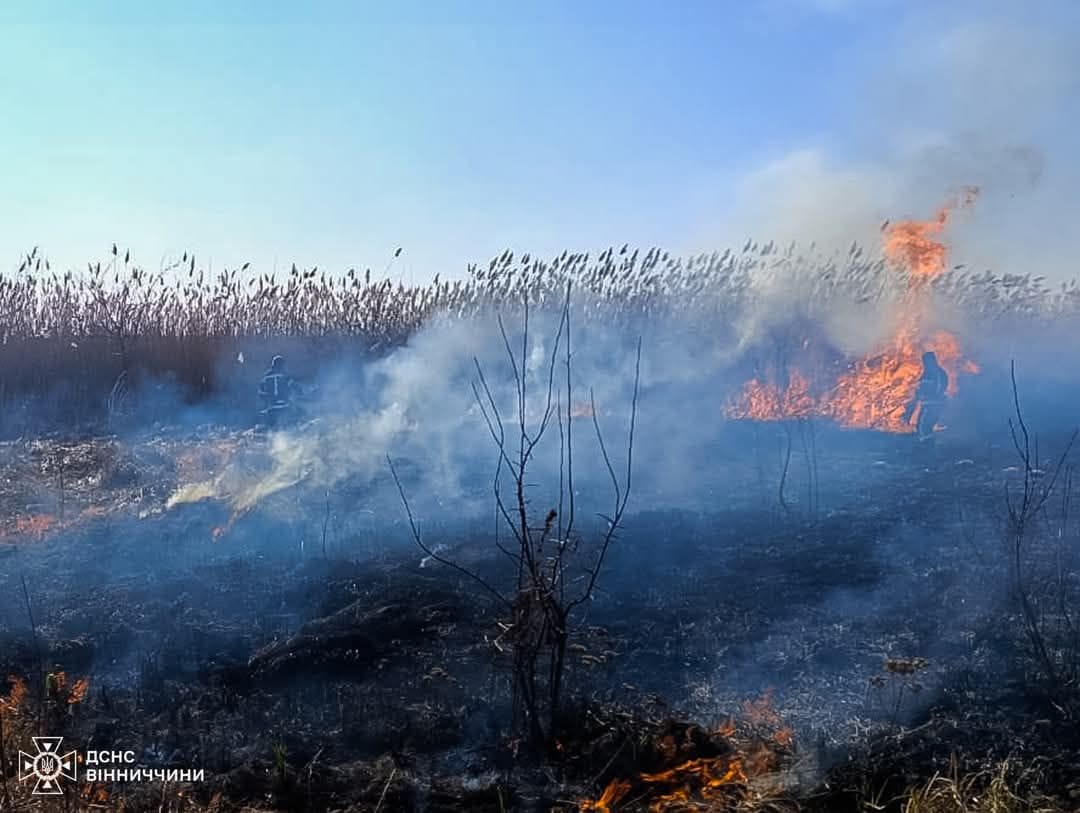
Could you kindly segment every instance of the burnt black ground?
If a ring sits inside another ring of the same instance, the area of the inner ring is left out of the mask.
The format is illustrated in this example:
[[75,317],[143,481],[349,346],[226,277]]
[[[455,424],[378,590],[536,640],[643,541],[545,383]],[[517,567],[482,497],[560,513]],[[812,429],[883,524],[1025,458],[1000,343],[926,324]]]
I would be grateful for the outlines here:
[[[108,509],[37,537],[9,533],[0,553],[0,669],[34,682],[41,666],[91,680],[89,698],[56,721],[73,747],[135,750],[142,765],[202,766],[209,780],[168,809],[210,803],[290,809],[371,809],[382,795],[385,810],[540,809],[596,794],[625,760],[606,766],[608,753],[569,755],[540,772],[516,765],[508,726],[507,657],[494,648],[501,610],[457,573],[423,559],[384,480],[333,509],[343,515],[323,553],[319,495],[282,494],[242,519],[218,542],[210,534],[229,512],[210,502],[157,511],[177,480],[174,448],[158,441],[81,450],[87,480],[71,477],[64,496],[69,517],[84,503]],[[811,809],[843,809],[869,788],[885,799],[949,766],[954,754],[974,770],[1011,756],[1042,767],[1047,791],[1066,798],[1080,783],[1080,747],[1071,724],[1030,685],[1002,553],[1002,492],[1014,461],[1007,447],[984,442],[917,450],[909,438],[841,432],[818,438],[819,493],[807,492],[804,460],[795,453],[783,508],[779,502],[776,427],[737,428],[746,443],[718,442],[716,472],[703,472],[696,494],[641,493],[613,549],[600,588],[580,614],[568,682],[574,704],[718,724],[765,693],[794,732],[803,773],[792,791]],[[507,570],[491,543],[491,521],[437,518],[424,528],[427,540],[495,583]],[[57,497],[41,447],[7,447],[9,512],[28,500],[54,507]],[[928,664],[909,682],[886,671],[885,659],[925,658]],[[109,788],[140,810],[148,789]],[[32,636],[23,594],[24,579],[36,625]]]

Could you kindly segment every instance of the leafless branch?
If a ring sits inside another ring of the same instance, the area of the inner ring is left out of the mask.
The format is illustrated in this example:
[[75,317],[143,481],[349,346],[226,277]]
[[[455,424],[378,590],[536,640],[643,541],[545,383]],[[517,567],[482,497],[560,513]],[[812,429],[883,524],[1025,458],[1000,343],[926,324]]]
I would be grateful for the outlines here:
[[392,460],[388,454],[386,459],[405,509],[413,537],[418,546],[431,559],[449,567],[466,576],[478,584],[488,593],[506,606],[511,607],[512,603],[480,576],[451,560],[441,556],[426,545],[423,540],[416,524],[405,492]]

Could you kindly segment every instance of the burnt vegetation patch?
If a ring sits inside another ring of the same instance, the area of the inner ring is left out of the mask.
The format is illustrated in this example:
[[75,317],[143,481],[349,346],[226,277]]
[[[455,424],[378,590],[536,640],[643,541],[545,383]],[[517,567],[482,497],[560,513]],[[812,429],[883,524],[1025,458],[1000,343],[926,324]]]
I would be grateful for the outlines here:
[[[233,536],[211,542],[216,514],[163,513],[102,533],[103,518],[20,544],[4,574],[4,670],[32,688],[5,692],[6,747],[14,747],[18,724],[44,715],[71,737],[105,748],[135,748],[146,765],[199,765],[210,779],[170,805],[301,809],[424,809],[675,809],[684,792],[710,810],[783,803],[809,810],[862,810],[868,799],[895,809],[913,788],[954,771],[959,779],[1007,766],[1016,793],[1057,795],[1063,810],[1077,781],[1069,687],[1049,683],[1008,588],[1009,569],[994,516],[981,512],[997,504],[1012,461],[1003,449],[1001,460],[963,467],[965,487],[949,493],[965,510],[911,512],[908,491],[929,487],[923,462],[895,466],[888,489],[899,498],[867,519],[857,513],[865,484],[846,455],[822,461],[835,483],[836,508],[816,521],[791,516],[763,501],[719,512],[662,510],[629,515],[604,580],[567,642],[566,694],[551,752],[525,760],[525,742],[514,735],[513,657],[504,633],[510,614],[465,575],[422,559],[401,522],[387,524],[377,557],[297,550],[267,555],[245,537],[245,524],[270,528],[256,512],[238,522]],[[459,527],[445,551],[492,581],[503,571],[499,551],[477,552],[486,525]],[[88,679],[86,697],[63,708],[32,686],[40,672]],[[933,462],[939,477],[952,476],[960,450],[947,448]],[[106,791],[139,809],[140,789],[115,787]],[[106,543],[125,568],[94,565]],[[31,631],[21,596],[22,573],[35,617]],[[171,550],[161,555],[152,547],[167,537]],[[164,533],[175,522],[186,532]]]
[[[113,289],[95,265],[87,280],[18,277],[0,291],[14,345],[48,348],[40,364],[69,364],[60,354],[97,348],[99,369],[74,375],[78,420],[9,410],[0,466],[0,809],[34,809],[16,758],[41,731],[83,749],[133,751],[141,767],[203,769],[207,781],[186,786],[80,782],[66,809],[373,811],[1073,810],[1080,795],[1080,589],[1071,428],[1052,402],[1062,391],[1036,357],[1030,375],[967,334],[960,337],[983,366],[935,439],[919,443],[892,412],[855,427],[805,408],[795,371],[815,356],[828,309],[910,303],[910,289],[888,267],[857,254],[816,266],[767,245],[738,254],[677,260],[655,250],[520,261],[506,254],[462,281],[409,290],[354,275],[324,284],[316,274],[198,282],[193,259],[180,263],[189,281],[173,288],[141,273]],[[276,432],[257,432],[222,402],[247,389],[268,334],[316,358],[331,342],[343,369],[318,379],[351,397],[313,406],[313,420]],[[1077,301],[1075,286],[1049,292],[1041,281],[943,271],[930,282],[936,304],[965,310],[969,325],[1018,324],[1030,335],[1067,336]],[[672,376],[664,342],[712,331],[711,343],[678,352],[728,349],[750,313],[771,313],[716,384]],[[762,311],[755,276],[777,272],[809,285],[799,313]],[[833,346],[825,372],[852,388],[889,354],[846,362]],[[0,399],[34,398],[38,369],[20,361]],[[777,413],[731,415],[726,405],[741,394]],[[891,398],[909,384],[906,355],[886,387]],[[56,343],[41,345],[34,319],[54,320]],[[118,251],[106,270],[126,273]]]

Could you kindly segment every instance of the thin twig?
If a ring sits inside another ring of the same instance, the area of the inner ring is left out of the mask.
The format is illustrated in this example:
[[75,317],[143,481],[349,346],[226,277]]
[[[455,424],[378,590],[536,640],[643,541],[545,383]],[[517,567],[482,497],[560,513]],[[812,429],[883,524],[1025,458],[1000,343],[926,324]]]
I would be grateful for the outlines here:
[[611,463],[604,446],[594,404],[593,411],[594,424],[606,466],[615,482],[616,494],[616,504],[614,514],[609,520],[609,526],[601,545],[595,564],[589,571],[588,583],[583,593],[567,605],[567,613],[591,597],[609,548],[619,527],[631,491],[632,479],[633,448],[640,384],[641,340],[639,336],[637,345],[634,384],[631,405],[630,425],[628,434],[625,488],[621,493]]
[[436,553],[424,543],[414,519],[407,497],[391,458],[388,454],[386,458],[406,512],[414,540],[424,553],[433,560],[452,568],[476,582],[488,593],[508,607],[512,608],[512,603],[481,577],[475,573]]
[[40,734],[43,718],[44,688],[45,677],[44,655],[37,632],[32,610],[28,589],[24,575],[20,575],[23,594],[35,649],[38,659],[38,702],[37,725]]
[[381,809],[391,783],[396,775],[396,765],[392,770],[385,784],[375,809],[374,813],[378,813]]

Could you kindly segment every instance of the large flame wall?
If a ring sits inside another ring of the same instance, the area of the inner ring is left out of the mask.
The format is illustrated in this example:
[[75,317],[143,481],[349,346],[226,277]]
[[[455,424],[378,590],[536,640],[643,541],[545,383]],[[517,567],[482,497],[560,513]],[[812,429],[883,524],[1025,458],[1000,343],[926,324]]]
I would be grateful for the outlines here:
[[907,286],[894,314],[896,327],[890,338],[864,357],[850,361],[846,370],[816,389],[810,384],[815,377],[796,367],[747,381],[740,392],[728,405],[725,412],[730,418],[772,421],[814,417],[828,418],[842,426],[900,433],[913,431],[913,416],[905,409],[916,393],[922,369],[921,356],[927,350],[933,351],[949,376],[948,396],[957,394],[959,373],[978,373],[977,364],[965,358],[956,336],[947,330],[927,331],[933,281],[947,269],[948,249],[942,237],[952,211],[973,205],[978,191],[971,187],[941,207],[929,221],[909,220],[883,226],[883,254],[888,264],[907,277]]

